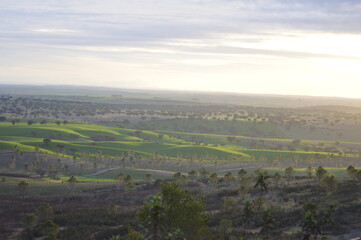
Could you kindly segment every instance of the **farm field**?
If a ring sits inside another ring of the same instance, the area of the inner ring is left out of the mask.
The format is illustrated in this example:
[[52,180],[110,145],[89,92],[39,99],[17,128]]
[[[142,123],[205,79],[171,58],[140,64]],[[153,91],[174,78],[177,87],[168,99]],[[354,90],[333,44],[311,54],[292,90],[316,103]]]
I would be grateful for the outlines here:
[[[219,159],[226,159],[232,156],[238,156],[248,160],[272,159],[277,156],[287,158],[294,156],[301,158],[306,158],[316,154],[326,155],[329,153],[323,152],[319,152],[299,150],[290,151],[286,150],[254,149],[247,147],[247,142],[243,143],[242,140],[253,141],[260,141],[264,143],[279,143],[288,144],[292,143],[293,139],[265,138],[256,138],[244,136],[231,136],[236,139],[232,141],[227,140],[230,135],[207,134],[178,132],[170,131],[146,131],[102,126],[93,124],[73,123],[59,126],[54,123],[48,123],[44,126],[36,125],[29,126],[25,123],[21,123],[14,125],[2,122],[0,125],[0,149],[14,149],[15,145],[20,151],[34,151],[35,147],[50,154],[58,154],[60,149],[56,146],[60,144],[65,146],[63,154],[67,156],[75,155],[79,157],[83,151],[94,155],[98,152],[102,152],[113,157],[127,154],[130,151],[145,157],[150,157],[156,152],[164,156],[172,158],[177,158],[177,154],[204,156],[215,156]],[[309,144],[316,144],[320,143],[329,144],[333,144],[333,142],[310,140],[302,140],[302,143]],[[358,145],[361,143],[355,142],[340,142],[339,144]],[[47,138],[51,139],[51,143],[47,144],[42,141]],[[69,150],[75,147],[78,151],[73,153]],[[107,139],[93,140],[98,137]]]
[[[319,144],[334,145],[334,142],[302,139],[294,145],[294,139],[256,137],[205,133],[192,133],[172,131],[157,131],[129,129],[77,122],[60,123],[55,121],[49,121],[45,124],[39,124],[42,119],[31,119],[34,123],[30,125],[26,123],[29,119],[19,123],[0,122],[0,149],[14,151],[14,154],[0,155],[3,159],[0,163],[1,170],[8,172],[24,172],[24,169],[35,164],[44,164],[43,170],[54,168],[58,173],[58,180],[66,182],[69,178],[69,174],[76,175],[77,181],[86,182],[116,182],[115,171],[107,171],[111,169],[118,169],[126,175],[130,175],[135,180],[144,180],[147,173],[151,174],[153,179],[168,179],[176,172],[187,174],[190,170],[205,167],[212,171],[218,171],[222,175],[228,169],[238,169],[243,167],[252,169],[272,167],[281,171],[288,166],[298,168],[321,165],[335,168],[357,162],[358,154],[340,154],[321,151],[304,150],[299,144],[318,146]],[[338,146],[359,146],[359,142],[338,142]],[[268,146],[277,145],[282,146],[292,146],[293,149],[282,148],[278,150]],[[18,151],[31,153],[34,155],[23,157],[19,154],[15,156]],[[98,175],[91,175],[100,171],[105,172]]]

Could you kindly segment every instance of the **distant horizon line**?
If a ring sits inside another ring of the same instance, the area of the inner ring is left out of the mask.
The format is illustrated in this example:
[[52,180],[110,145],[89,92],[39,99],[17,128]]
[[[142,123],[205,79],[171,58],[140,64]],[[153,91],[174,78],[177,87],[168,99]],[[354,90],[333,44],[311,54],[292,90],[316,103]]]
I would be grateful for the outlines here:
[[16,86],[43,87],[65,87],[88,88],[102,88],[103,90],[118,91],[147,91],[170,92],[174,92],[186,94],[190,94],[194,93],[201,94],[215,94],[219,95],[224,94],[224,95],[245,96],[254,96],[277,97],[291,97],[298,98],[296,97],[309,98],[324,98],[357,100],[361,100],[361,97],[348,97],[338,96],[324,95],[326,96],[318,95],[306,95],[292,94],[270,93],[239,92],[225,91],[199,90],[184,90],[160,88],[133,88],[127,87],[123,88],[119,87],[101,86],[97,85],[80,85],[58,84],[46,84],[42,83],[36,84],[8,83],[0,83],[0,86],[11,86],[18,87]]

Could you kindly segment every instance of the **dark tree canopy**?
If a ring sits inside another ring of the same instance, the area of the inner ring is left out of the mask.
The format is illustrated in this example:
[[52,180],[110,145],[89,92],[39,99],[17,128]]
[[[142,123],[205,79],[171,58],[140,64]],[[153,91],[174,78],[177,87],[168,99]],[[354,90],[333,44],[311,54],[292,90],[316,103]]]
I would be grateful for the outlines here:
[[[155,221],[156,221],[164,236],[171,234],[177,231],[181,231],[183,234],[185,239],[205,239],[209,217],[205,212],[205,202],[196,198],[186,190],[182,189],[177,183],[162,183],[160,193],[156,195],[156,198],[148,202],[145,202],[141,210],[139,211],[137,216],[142,225],[150,230],[155,229]],[[158,217],[154,219],[155,212]],[[156,206],[152,205],[156,204]]]

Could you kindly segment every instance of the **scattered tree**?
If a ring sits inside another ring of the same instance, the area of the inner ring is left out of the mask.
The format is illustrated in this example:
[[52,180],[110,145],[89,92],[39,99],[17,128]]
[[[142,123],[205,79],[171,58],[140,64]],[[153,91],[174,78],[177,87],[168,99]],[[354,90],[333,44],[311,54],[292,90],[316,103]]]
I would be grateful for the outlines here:
[[46,139],[43,139],[43,143],[46,145],[49,145],[52,141],[52,140],[48,138],[44,138]]
[[24,181],[22,181],[18,183],[18,189],[20,193],[21,194],[23,199],[25,198],[25,195],[28,189],[29,185],[30,184]]

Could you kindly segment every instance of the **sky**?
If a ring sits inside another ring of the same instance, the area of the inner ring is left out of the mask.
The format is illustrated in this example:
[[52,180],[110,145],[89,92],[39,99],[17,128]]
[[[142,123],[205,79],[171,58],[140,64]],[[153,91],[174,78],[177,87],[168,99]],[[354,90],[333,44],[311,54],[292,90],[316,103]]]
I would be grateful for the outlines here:
[[0,84],[38,84],[99,86],[121,88],[160,89],[275,94],[352,97],[361,98],[361,0],[218,0],[51,0],[0,0]]

